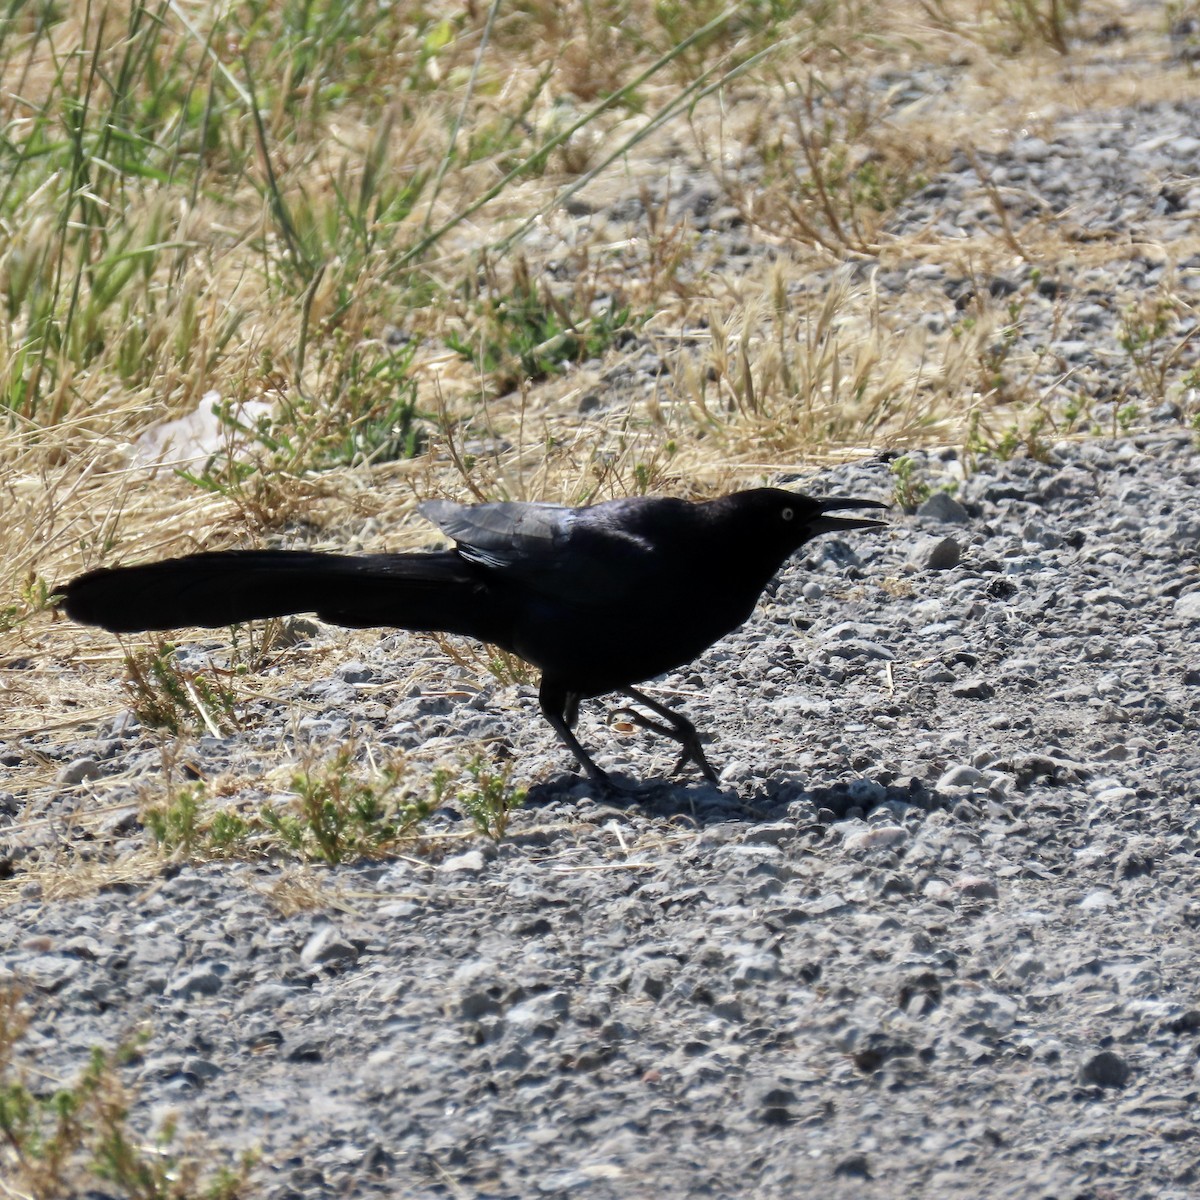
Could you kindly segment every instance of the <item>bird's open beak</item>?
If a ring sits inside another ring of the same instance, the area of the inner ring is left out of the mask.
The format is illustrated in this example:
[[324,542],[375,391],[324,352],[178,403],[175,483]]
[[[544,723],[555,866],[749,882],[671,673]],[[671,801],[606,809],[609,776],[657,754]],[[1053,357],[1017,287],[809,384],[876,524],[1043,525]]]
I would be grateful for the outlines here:
[[814,534],[836,531],[885,527],[886,522],[867,518],[829,516],[825,514],[838,510],[870,508],[875,509],[887,509],[891,506],[881,501],[843,497],[823,499],[819,500],[821,513],[808,523]]

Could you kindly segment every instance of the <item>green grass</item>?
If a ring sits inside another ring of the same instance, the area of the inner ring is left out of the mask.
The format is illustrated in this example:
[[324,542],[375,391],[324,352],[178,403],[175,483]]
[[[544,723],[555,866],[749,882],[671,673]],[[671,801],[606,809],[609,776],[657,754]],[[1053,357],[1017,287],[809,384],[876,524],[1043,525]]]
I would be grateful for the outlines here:
[[538,382],[571,364],[601,356],[623,332],[639,325],[627,305],[619,308],[611,295],[603,302],[585,286],[573,289],[575,294],[560,298],[548,284],[534,282],[524,259],[517,256],[508,285],[491,277],[481,290],[483,294],[469,300],[465,332],[448,335],[447,345],[473,364],[495,392],[501,395],[516,388],[522,381]]

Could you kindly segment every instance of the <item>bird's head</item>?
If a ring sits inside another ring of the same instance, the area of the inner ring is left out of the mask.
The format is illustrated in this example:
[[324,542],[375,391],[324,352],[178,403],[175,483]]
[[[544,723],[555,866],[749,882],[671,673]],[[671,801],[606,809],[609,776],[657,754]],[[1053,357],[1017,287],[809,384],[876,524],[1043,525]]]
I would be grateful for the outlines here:
[[776,566],[810,540],[824,533],[884,527],[884,522],[867,517],[835,515],[845,510],[864,509],[887,509],[887,504],[874,500],[844,497],[816,498],[776,488],[761,488],[735,493],[712,503],[731,514],[740,533],[746,540],[745,548],[756,556],[763,554],[776,559]]

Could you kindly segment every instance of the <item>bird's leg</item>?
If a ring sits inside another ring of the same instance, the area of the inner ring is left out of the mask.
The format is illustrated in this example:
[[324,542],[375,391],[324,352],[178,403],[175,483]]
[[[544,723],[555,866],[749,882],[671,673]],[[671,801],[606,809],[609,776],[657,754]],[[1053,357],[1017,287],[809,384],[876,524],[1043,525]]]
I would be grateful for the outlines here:
[[611,791],[623,791],[594,761],[571,730],[571,726],[577,718],[580,699],[578,695],[547,684],[544,676],[539,692],[539,705],[545,718],[572,753],[591,781],[599,787]]
[[650,709],[665,719],[667,726],[653,721],[631,708],[625,708],[619,711],[626,713],[641,727],[649,729],[680,743],[683,751],[675,770],[679,771],[688,760],[694,762],[706,779],[715,784],[719,783],[717,775],[705,756],[695,727],[687,718],[636,689],[631,687],[626,687],[620,690],[638,703]]

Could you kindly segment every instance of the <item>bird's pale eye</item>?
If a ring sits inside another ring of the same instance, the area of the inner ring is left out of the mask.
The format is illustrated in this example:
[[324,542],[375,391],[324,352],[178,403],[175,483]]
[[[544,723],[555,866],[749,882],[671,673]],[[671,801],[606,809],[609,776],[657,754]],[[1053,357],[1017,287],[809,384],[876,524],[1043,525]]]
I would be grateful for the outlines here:
[[788,522],[794,518],[794,510],[790,507],[784,507],[781,511],[781,517],[783,521]]

